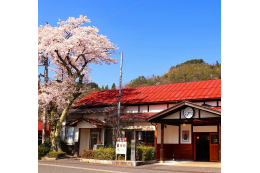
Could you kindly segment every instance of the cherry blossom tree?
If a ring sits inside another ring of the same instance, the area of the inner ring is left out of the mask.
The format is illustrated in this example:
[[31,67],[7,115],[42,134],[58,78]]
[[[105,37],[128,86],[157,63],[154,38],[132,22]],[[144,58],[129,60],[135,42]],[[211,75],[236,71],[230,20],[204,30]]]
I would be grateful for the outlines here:
[[[106,63],[104,64],[116,63],[116,59],[114,59],[109,56],[118,48],[105,36],[98,34],[99,30],[95,27],[87,26],[81,26],[86,23],[90,23],[90,20],[85,16],[81,16],[78,18],[70,17],[68,20],[64,21],[59,20],[57,27],[51,27],[48,23],[44,26],[41,25],[38,29],[38,57],[48,57],[52,68],[48,68],[56,73],[53,77],[61,79],[59,83],[55,81],[49,82],[46,86],[41,88],[39,96],[39,106],[48,108],[49,110],[54,109],[53,106],[61,112],[57,121],[53,142],[60,137],[61,126],[68,112],[70,107],[77,98],[81,95],[83,83],[87,83],[91,80],[88,75],[91,71],[88,66],[91,63],[99,64]],[[54,150],[61,150],[60,145],[58,147]]]

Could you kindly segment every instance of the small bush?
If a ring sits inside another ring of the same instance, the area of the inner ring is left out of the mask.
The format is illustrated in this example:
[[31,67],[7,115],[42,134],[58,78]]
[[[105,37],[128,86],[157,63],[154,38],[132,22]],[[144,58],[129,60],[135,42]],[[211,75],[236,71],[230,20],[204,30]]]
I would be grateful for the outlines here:
[[64,152],[60,152],[52,151],[50,152],[46,155],[46,156],[50,158],[58,158],[63,157],[67,154]]
[[[88,159],[105,160],[115,160],[115,148],[110,147],[106,148],[104,148],[100,147],[99,149],[95,150],[85,150],[80,157]],[[144,161],[147,160],[154,160],[155,158],[156,150],[155,152],[155,147],[148,147],[144,145],[138,145],[140,146],[136,146],[136,155],[139,161],[140,160]],[[129,143],[127,146],[127,160],[130,160],[131,154],[131,146]],[[123,160],[125,159],[123,155],[118,155],[118,160]]]
[[95,150],[94,159],[101,160],[114,160],[115,158],[115,149],[113,148],[104,148],[100,147],[99,149]]
[[115,158],[115,149],[113,148],[106,148],[100,147],[99,149],[95,150],[86,150],[82,153],[81,157],[84,158],[90,159],[103,160],[114,160]]
[[94,159],[94,151],[96,150],[84,150],[84,151],[81,156],[82,158],[93,159]]
[[125,157],[123,153],[122,155],[118,155],[117,161],[118,160],[125,160]]
[[155,153],[156,155],[155,147],[150,147],[143,145],[139,145],[141,146],[136,146],[136,154],[138,158],[139,156],[139,160],[145,161],[146,160],[151,160],[155,159]]
[[39,146],[38,147],[38,159],[40,159],[42,157],[46,156],[46,155],[50,150],[51,144],[49,139],[48,139],[46,140],[45,141],[45,142]]

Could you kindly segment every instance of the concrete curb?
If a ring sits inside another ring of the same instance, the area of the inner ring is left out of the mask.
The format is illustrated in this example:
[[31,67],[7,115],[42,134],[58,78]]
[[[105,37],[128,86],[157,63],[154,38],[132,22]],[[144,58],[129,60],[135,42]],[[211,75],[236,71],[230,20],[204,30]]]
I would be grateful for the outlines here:
[[124,161],[108,160],[101,160],[89,159],[85,159],[81,158],[80,161],[81,162],[94,163],[105,164],[116,165],[131,166],[138,166],[148,164],[156,163],[157,161],[158,160],[144,161]]
[[63,159],[67,157],[52,158],[46,157],[42,157],[41,160],[54,160]]

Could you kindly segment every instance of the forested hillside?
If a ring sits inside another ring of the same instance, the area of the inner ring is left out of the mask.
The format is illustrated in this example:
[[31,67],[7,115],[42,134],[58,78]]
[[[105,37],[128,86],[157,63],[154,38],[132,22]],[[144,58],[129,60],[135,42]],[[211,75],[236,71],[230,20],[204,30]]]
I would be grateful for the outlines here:
[[[168,72],[167,72],[161,76],[157,76],[153,75],[150,77],[139,76],[138,78],[132,80],[127,84],[124,85],[123,88],[130,88],[148,86],[167,84],[176,83],[186,82],[197,81],[212,80],[217,79],[221,79],[221,64],[218,63],[218,61],[214,64],[209,64],[203,61],[203,59],[193,59],[195,60],[190,60],[175,66],[171,67]],[[111,88],[109,88],[107,84],[107,86],[102,86],[101,88],[94,82],[90,82],[92,83],[84,84],[83,87],[87,86],[91,88],[88,92],[82,94],[76,101],[95,91],[100,91],[112,89],[116,89],[116,86],[114,82]]]
[[174,66],[171,67],[168,72],[164,74],[161,76],[157,76],[153,75],[150,77],[139,76],[139,77],[130,81],[131,82],[127,84],[123,87],[125,88],[130,88],[148,86],[167,84],[176,83],[186,82],[197,81],[212,80],[217,79],[221,79],[221,64],[219,64],[217,60],[215,64],[209,64],[203,61],[203,59],[193,59],[195,60],[190,60],[178,65]]

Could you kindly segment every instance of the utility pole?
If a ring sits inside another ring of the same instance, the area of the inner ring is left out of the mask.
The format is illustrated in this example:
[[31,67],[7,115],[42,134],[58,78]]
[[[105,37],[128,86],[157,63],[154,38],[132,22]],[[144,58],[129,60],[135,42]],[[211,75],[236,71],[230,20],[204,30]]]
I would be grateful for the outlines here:
[[121,53],[121,57],[120,72],[120,77],[119,88],[118,103],[118,115],[117,130],[117,137],[119,137],[119,131],[120,127],[119,129],[120,125],[120,105],[121,91],[122,77],[122,71],[123,57],[123,53]]
[[[47,112],[46,108],[44,108],[43,115],[43,123],[42,138],[42,143],[44,143],[46,136],[46,128],[47,116]],[[47,87],[46,85],[48,81],[48,57],[46,57],[48,56],[44,57],[44,63],[43,65],[45,66],[44,75],[44,81],[45,87]]]
[[[45,86],[43,87],[46,87],[46,85],[48,81],[48,57],[46,54],[46,58],[43,54],[41,57],[41,60],[40,60],[42,64],[42,65],[39,66],[43,66],[45,67],[44,71],[44,75],[41,74],[39,75],[44,77],[44,84]],[[46,127],[47,115],[47,111],[45,107],[43,110],[43,119],[42,117],[43,122],[42,137],[42,143],[44,143],[46,136]]]

